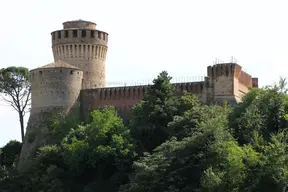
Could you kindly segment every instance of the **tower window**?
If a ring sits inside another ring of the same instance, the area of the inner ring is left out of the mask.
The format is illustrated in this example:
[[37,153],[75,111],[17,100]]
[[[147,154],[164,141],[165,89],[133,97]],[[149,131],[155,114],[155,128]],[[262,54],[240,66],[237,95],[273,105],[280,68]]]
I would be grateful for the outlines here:
[[55,33],[52,33],[52,39],[55,40]]
[[73,30],[73,37],[77,37],[77,30]]
[[65,38],[68,38],[68,31],[66,29],[65,34]]
[[42,75],[42,71],[39,71],[40,75]]
[[58,39],[61,39],[61,31],[58,31]]
[[98,31],[98,38],[102,39],[101,38],[101,33],[102,32]]
[[82,37],[86,37],[86,30],[82,30]]
[[94,38],[95,38],[95,31],[92,31],[91,29],[91,37]]
[[70,72],[70,75],[74,74],[73,73],[72,69]]

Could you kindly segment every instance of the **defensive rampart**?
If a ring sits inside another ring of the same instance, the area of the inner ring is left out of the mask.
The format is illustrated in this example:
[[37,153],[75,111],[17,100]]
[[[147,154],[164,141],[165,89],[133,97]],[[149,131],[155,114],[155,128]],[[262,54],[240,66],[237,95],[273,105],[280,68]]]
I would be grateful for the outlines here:
[[[207,76],[204,81],[183,83],[177,83],[173,84],[180,93],[185,91],[192,93],[197,94],[202,102],[209,103],[222,103],[226,101],[232,104],[240,101],[242,96],[249,91],[249,87],[258,87],[258,78],[252,78],[250,75],[243,71],[240,65],[233,63],[226,63],[207,67]],[[114,106],[117,110],[119,114],[125,118],[128,118],[132,107],[136,104],[140,103],[145,93],[145,88],[148,86],[126,86],[124,87],[116,87],[92,89],[85,89],[81,91],[81,109],[85,120],[89,120],[89,112],[94,109],[101,109],[107,106]]]

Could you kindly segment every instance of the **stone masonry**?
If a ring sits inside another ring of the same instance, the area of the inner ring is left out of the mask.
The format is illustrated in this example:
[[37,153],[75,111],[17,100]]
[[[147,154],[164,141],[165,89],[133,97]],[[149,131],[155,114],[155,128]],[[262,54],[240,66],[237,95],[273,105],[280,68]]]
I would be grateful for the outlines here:
[[[114,106],[117,110],[119,114],[126,118],[129,118],[129,113],[132,106],[139,103],[145,93],[146,86],[105,87],[106,84],[105,67],[108,39],[108,33],[96,29],[96,24],[90,21],[76,20],[63,23],[63,29],[52,32],[52,49],[54,58],[54,62],[30,71],[32,90],[32,103],[31,112],[22,149],[20,156],[19,167],[19,171],[24,171],[33,164],[30,159],[39,147],[51,143],[45,132],[48,126],[44,123],[52,112],[59,112],[65,115],[72,111],[74,107],[80,105],[83,117],[83,120],[88,120],[90,111],[94,109],[101,109],[107,106]],[[222,103],[226,101],[230,103],[236,103],[240,102],[243,95],[249,91],[249,87],[258,87],[258,78],[252,78],[252,76],[243,71],[241,66],[236,63],[223,63],[207,67],[207,75],[204,81],[183,83],[178,83],[174,84],[180,92],[186,91],[192,93],[197,94],[202,101],[206,103]]]

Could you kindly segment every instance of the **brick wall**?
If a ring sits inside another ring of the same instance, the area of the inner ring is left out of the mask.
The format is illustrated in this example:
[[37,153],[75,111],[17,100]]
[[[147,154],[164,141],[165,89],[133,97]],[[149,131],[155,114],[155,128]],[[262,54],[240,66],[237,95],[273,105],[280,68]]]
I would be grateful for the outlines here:
[[[207,67],[207,76],[204,81],[198,82],[178,83],[173,85],[182,93],[185,91],[199,95],[200,100],[206,103],[223,103],[223,101],[227,101],[230,103],[235,103],[240,102],[243,95],[249,91],[249,87],[258,85],[258,78],[252,78],[250,75],[243,71],[240,65],[232,63],[225,64],[221,64]],[[117,110],[119,114],[125,118],[128,118],[132,107],[136,104],[140,103],[145,93],[146,86],[130,86],[126,87],[102,88],[81,90],[81,109],[85,120],[89,120],[89,112],[94,109],[101,109],[107,106],[114,106]]]

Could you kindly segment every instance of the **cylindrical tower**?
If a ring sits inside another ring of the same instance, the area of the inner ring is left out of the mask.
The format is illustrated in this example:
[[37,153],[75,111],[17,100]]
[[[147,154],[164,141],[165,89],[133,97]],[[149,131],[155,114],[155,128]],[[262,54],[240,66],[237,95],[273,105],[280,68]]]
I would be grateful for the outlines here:
[[53,141],[47,133],[51,131],[50,124],[48,122],[53,114],[62,115],[64,116],[73,111],[78,106],[83,77],[83,71],[60,60],[55,62],[30,71],[31,89],[31,110],[22,147],[19,161],[18,170],[22,172],[27,170],[34,164],[33,155],[38,148],[53,143]]
[[60,112],[67,113],[76,102],[79,96],[82,85],[83,73],[81,69],[77,68],[59,60],[55,62],[30,71],[31,79],[31,115],[33,115],[42,112]]
[[70,64],[83,70],[83,89],[89,89],[96,88],[105,87],[106,81],[106,75],[105,64],[107,51],[108,33],[102,31],[96,30],[96,24],[92,22],[80,20],[73,21],[68,21],[63,23],[63,29],[55,31],[51,33],[52,37],[52,48],[54,59],[55,61],[60,60],[64,61]]

